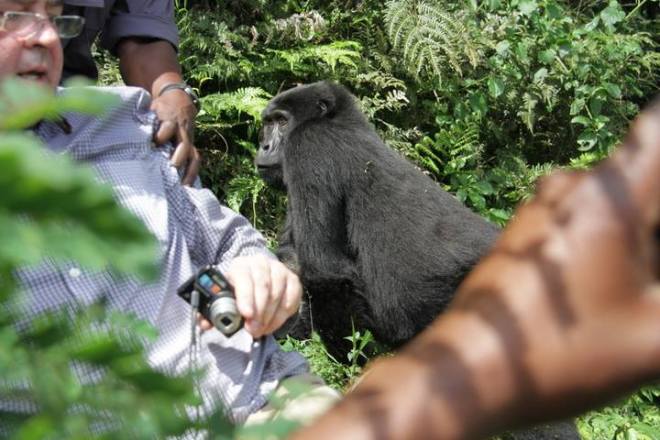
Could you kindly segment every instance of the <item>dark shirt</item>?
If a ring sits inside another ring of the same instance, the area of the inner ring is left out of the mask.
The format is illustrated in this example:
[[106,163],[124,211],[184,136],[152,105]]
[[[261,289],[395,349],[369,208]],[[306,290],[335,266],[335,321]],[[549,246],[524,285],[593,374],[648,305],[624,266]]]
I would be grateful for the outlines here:
[[64,65],[63,80],[73,75],[83,75],[93,79],[98,78],[98,72],[91,53],[91,46],[99,36],[99,45],[116,55],[116,47],[121,38],[132,37],[138,37],[168,41],[176,48],[178,44],[178,34],[174,17],[173,0],[104,0],[64,0],[64,15],[79,15],[85,17],[85,27],[79,36],[73,39],[63,41],[64,53]]

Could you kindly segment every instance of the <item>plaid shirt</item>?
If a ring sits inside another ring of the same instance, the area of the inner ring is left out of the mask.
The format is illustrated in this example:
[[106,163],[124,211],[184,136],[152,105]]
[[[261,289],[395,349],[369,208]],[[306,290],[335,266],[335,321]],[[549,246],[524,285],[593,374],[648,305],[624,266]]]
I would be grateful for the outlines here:
[[[169,152],[153,146],[152,137],[156,116],[149,110],[150,96],[138,88],[120,87],[102,89],[119,95],[124,103],[101,118],[77,114],[64,115],[73,130],[68,135],[61,125],[43,122],[34,130],[51,151],[67,154],[94,167],[101,181],[112,185],[118,201],[141,219],[159,241],[162,273],[156,282],[146,285],[132,279],[120,279],[107,272],[92,273],[78,267],[75,263],[57,266],[47,261],[35,269],[22,270],[19,276],[30,297],[31,310],[38,313],[48,309],[92,303],[104,297],[110,307],[132,313],[149,322],[159,330],[159,339],[148,348],[148,360],[155,367],[167,373],[175,374],[185,372],[189,365],[191,314],[189,305],[177,296],[176,289],[199,268],[205,264],[216,263],[222,271],[234,257],[268,252],[263,238],[244,217],[221,205],[209,190],[182,186],[177,171],[169,162]],[[221,401],[229,411],[231,419],[240,422],[265,404],[265,398],[283,378],[306,372],[307,364],[299,353],[284,353],[271,336],[256,341],[243,329],[229,339],[212,329],[201,335],[199,365],[208,369],[200,386],[207,409],[213,409]]]

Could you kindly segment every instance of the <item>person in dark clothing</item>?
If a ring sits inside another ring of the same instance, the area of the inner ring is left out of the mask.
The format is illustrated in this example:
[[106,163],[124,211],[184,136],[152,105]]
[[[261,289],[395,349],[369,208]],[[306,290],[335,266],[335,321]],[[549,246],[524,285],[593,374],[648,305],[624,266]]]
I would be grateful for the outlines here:
[[152,108],[161,122],[153,140],[160,145],[171,139],[176,147],[171,162],[179,168],[186,168],[182,183],[191,184],[199,171],[200,157],[194,146],[194,122],[198,109],[198,100],[192,88],[185,83],[177,57],[178,33],[174,17],[173,1],[164,0],[140,1],[134,0],[64,0],[63,15],[78,15],[84,17],[85,24],[81,34],[74,38],[63,40],[64,58],[63,80],[80,75],[96,80],[99,74],[92,55],[92,45],[98,39],[98,44],[118,57],[121,74],[126,85],[140,87],[150,92],[153,98]]

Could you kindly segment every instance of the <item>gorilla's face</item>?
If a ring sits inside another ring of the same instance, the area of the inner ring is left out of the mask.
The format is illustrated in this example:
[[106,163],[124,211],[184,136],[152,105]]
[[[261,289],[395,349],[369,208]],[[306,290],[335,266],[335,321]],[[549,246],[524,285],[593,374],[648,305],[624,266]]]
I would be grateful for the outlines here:
[[263,125],[260,131],[259,140],[259,150],[255,162],[259,175],[267,184],[277,188],[286,189],[283,173],[283,142],[293,125],[293,117],[291,113],[283,109],[274,108],[269,105],[264,111],[262,117]]
[[[294,144],[305,144],[305,148],[311,148],[315,149],[333,146],[327,142],[322,134],[334,115],[336,100],[335,92],[331,85],[321,82],[295,87],[279,94],[271,100],[262,114],[263,125],[260,132],[259,149],[255,162],[260,176],[267,184],[285,190],[287,185],[286,179],[287,157],[296,162],[296,148]],[[302,139],[303,134],[314,135],[312,139]]]

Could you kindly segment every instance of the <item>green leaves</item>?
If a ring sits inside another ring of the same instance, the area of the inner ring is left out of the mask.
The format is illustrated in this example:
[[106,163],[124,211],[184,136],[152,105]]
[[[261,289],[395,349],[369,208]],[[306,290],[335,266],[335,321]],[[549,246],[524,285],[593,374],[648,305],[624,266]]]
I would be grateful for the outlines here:
[[9,78],[0,83],[0,130],[19,130],[31,126],[43,119],[56,120],[62,112],[83,112],[91,114],[101,114],[118,103],[117,97],[107,93],[102,93],[97,90],[83,87],[87,82],[76,81],[67,83],[68,87],[62,95],[56,98],[51,89],[39,84],[32,84],[28,85],[22,80],[15,78]]
[[488,90],[490,95],[494,98],[498,97],[504,93],[504,83],[500,78],[488,77]]
[[547,49],[545,50],[540,52],[539,57],[539,59],[542,63],[547,64],[551,64],[554,62],[556,55],[557,57],[557,52],[553,49]]
[[525,15],[529,15],[533,13],[533,12],[537,10],[538,6],[537,2],[534,0],[519,0],[518,2],[518,6],[517,6],[521,13]]
[[604,25],[608,30],[613,31],[614,29],[614,25],[620,22],[625,19],[626,14],[622,9],[618,1],[612,0],[608,5],[599,15],[600,19]]
[[305,65],[312,61],[325,63],[333,72],[340,66],[356,69],[358,60],[360,59],[360,52],[361,47],[359,43],[352,41],[336,41],[329,44],[305,47],[300,49],[282,50],[271,50],[270,52],[284,60],[292,71],[302,73],[309,68]]
[[610,406],[597,411],[590,412],[578,419],[578,426],[583,438],[596,440],[601,439],[624,440],[632,439],[641,440],[655,440],[660,438],[660,408],[657,403],[660,396],[660,389],[657,385],[644,387],[636,393],[620,402],[614,406]]
[[[58,260],[75,259],[83,266],[95,270],[110,269],[147,278],[155,277],[157,249],[154,239],[141,222],[115,202],[111,189],[97,182],[91,170],[74,163],[65,156],[48,153],[37,138],[28,133],[0,132],[0,187],[3,195],[0,204],[0,262],[11,267],[35,264],[47,256]],[[40,86],[29,85],[19,79],[10,79],[0,85],[0,118],[2,130],[14,131],[22,127],[33,125],[43,119],[56,119],[65,111],[81,111],[99,113],[117,104],[117,98],[109,94],[96,92],[90,88],[72,88],[57,96]]]
[[0,136],[0,186],[3,190],[3,197],[0,206],[0,258],[16,266],[34,264],[46,256],[58,259],[75,259],[88,268],[97,270],[111,268],[120,272],[136,274],[143,277],[155,276],[156,247],[153,238],[140,221],[127,211],[116,205],[111,189],[97,183],[91,170],[73,164],[68,158],[47,153],[34,137],[23,134],[8,134]]
[[[108,313],[101,304],[78,310],[53,311],[34,317],[24,310],[12,278],[16,269],[39,263],[46,257],[54,261],[75,260],[79,266],[94,270],[110,270],[151,280],[156,275],[157,249],[155,240],[141,222],[115,202],[112,189],[98,183],[90,169],[74,163],[65,156],[49,153],[35,136],[19,130],[45,119],[57,119],[63,111],[101,112],[116,103],[115,99],[88,88],[67,90],[60,98],[43,88],[27,86],[23,81],[11,80],[0,84],[0,233],[0,378],[0,394],[8,400],[34,404],[39,412],[22,414],[2,413],[3,428],[12,438],[29,440],[52,438],[109,438],[161,438],[180,434],[196,425],[187,418],[184,405],[198,404],[191,376],[172,378],[153,370],[145,360],[143,343],[154,337],[154,330],[147,324],[116,312]],[[20,321],[22,330],[19,334],[14,326]],[[48,286],[42,286],[44,295],[49,295]]]
[[[170,435],[178,435],[193,426],[185,414],[183,406],[198,404],[199,400],[194,395],[194,385],[191,376],[172,378],[152,370],[143,357],[143,340],[133,330],[143,325],[137,321],[121,318],[115,321],[116,313],[108,314],[102,305],[98,304],[68,313],[49,313],[34,319],[18,339],[0,338],[0,352],[12,354],[12,364],[0,362],[0,373],[5,380],[0,386],[0,392],[11,399],[27,399],[41,408],[37,414],[26,414],[22,417],[2,418],[10,422],[4,427],[13,432],[12,438],[32,439],[53,438],[160,438]],[[72,362],[89,364],[87,368],[74,373],[71,368]],[[32,384],[30,389],[15,387],[27,383]]]
[[430,78],[439,83],[444,77],[454,75],[462,76],[465,66],[475,67],[479,61],[479,55],[469,34],[470,28],[466,26],[466,21],[463,13],[455,13],[441,3],[433,2],[411,2],[404,0],[389,0],[386,4],[385,18],[389,39],[395,51],[403,57],[404,65],[415,77]]
[[247,114],[253,119],[255,123],[259,123],[261,119],[261,113],[272,95],[260,88],[256,87],[250,87],[246,88],[240,88],[233,92],[212,94],[202,97],[203,109],[199,116],[202,123],[213,123],[217,121],[218,116],[224,116],[228,119],[230,118],[237,122],[240,122],[240,114]]

